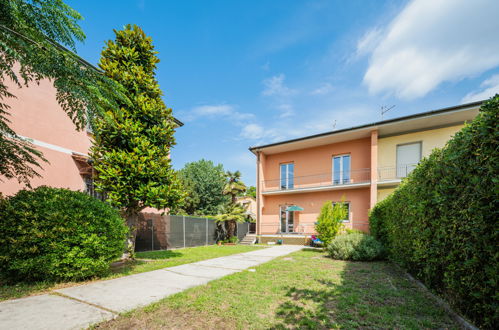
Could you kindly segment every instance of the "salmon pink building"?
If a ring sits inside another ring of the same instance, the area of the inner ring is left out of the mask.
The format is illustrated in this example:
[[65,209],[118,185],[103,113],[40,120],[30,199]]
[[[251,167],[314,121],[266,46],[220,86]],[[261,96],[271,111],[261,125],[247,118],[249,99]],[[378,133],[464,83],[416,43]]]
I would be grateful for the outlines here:
[[[74,124],[56,101],[56,90],[50,80],[42,80],[38,85],[34,83],[27,87],[19,88],[7,79],[5,81],[11,93],[17,97],[5,100],[11,108],[9,112],[10,127],[20,136],[29,140],[38,149],[49,162],[38,162],[43,167],[36,171],[42,176],[33,178],[30,183],[33,188],[43,185],[87,192],[95,195],[92,178],[92,168],[90,164],[88,154],[93,134],[88,129],[77,131]],[[8,179],[0,177],[0,192],[5,196],[12,195],[25,187],[14,179]],[[178,127],[183,125],[180,121],[176,120]]]
[[303,244],[315,232],[314,225],[324,202],[344,202],[348,211],[346,217],[343,221],[346,227],[367,232],[369,228],[368,215],[369,211],[378,201],[389,195],[412,170],[422,158],[429,155],[434,148],[441,147],[457,132],[461,129],[466,121],[471,121],[478,113],[481,102],[451,107],[369,124],[251,148],[257,159],[257,222],[256,229],[260,242],[276,241],[280,239],[287,243]]

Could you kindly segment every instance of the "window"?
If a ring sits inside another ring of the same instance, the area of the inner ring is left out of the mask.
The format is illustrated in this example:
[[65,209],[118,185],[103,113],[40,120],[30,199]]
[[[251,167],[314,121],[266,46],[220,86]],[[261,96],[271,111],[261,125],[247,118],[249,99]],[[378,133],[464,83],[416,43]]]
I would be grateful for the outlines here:
[[288,211],[286,210],[288,206],[284,205],[280,207],[280,222],[281,226],[280,227],[280,231],[283,233],[290,233],[294,232],[294,211]]
[[102,201],[105,201],[107,197],[106,195],[97,191],[96,191],[93,178],[90,176],[86,176],[84,177],[85,187],[85,192],[91,196],[98,199]]
[[396,154],[397,160],[397,167],[396,171],[397,173],[397,177],[402,178],[407,176],[417,165],[421,159],[421,149],[422,147],[421,142],[412,143],[397,145],[397,150]]
[[350,183],[350,155],[341,155],[333,157],[333,166],[332,164],[333,172],[333,184],[345,184]]
[[294,186],[294,164],[292,163],[287,163],[285,164],[281,164],[280,167],[280,174],[281,186],[280,184],[281,189],[292,189]]
[[[344,207],[345,207],[347,212],[346,214],[346,218],[341,221],[344,222],[350,222],[350,202],[343,202]],[[333,202],[333,206],[335,206],[337,204],[342,204],[339,202]]]

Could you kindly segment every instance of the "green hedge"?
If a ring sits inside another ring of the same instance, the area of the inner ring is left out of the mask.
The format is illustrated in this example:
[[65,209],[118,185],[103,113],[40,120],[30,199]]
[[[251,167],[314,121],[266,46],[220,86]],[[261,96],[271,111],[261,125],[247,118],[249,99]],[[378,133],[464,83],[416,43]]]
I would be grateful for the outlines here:
[[22,190],[14,196],[0,201],[0,271],[3,277],[7,277],[17,281],[36,280],[78,280],[101,274],[109,269],[109,264],[122,255],[127,230],[123,220],[115,209],[103,202],[81,192],[45,187],[40,187],[34,190]]
[[440,150],[434,150],[430,156],[422,160],[419,165],[389,197],[377,204],[370,214],[370,231],[387,249],[389,257],[447,300],[451,305],[481,327],[490,328],[498,324],[499,298],[499,227],[499,95],[482,105],[479,116],[460,131]]

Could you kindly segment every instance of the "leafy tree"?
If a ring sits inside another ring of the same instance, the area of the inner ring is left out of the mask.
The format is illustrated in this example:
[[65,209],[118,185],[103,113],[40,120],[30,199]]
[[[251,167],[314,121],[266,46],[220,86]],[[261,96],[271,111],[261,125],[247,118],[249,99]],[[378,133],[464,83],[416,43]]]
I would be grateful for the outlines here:
[[254,186],[249,186],[246,191],[243,195],[246,196],[254,198],[256,198],[256,187]]
[[110,108],[96,122],[94,131],[95,139],[91,152],[97,174],[95,178],[97,189],[106,193],[110,203],[121,210],[122,215],[127,219],[127,223],[131,230],[130,248],[133,247],[136,232],[135,228],[139,212],[147,207],[162,209],[176,207],[183,197],[179,181],[171,165],[170,154],[171,147],[175,144],[174,135],[175,124],[171,109],[167,108],[162,99],[162,92],[155,78],[156,65],[159,61],[154,50],[151,38],[146,36],[142,29],[135,25],[128,25],[121,31],[115,30],[116,40],[107,42],[107,46],[103,51],[99,65],[107,76],[120,83],[127,90],[131,104],[119,103],[120,108]]
[[318,238],[324,243],[324,247],[327,247],[332,240],[334,239],[341,229],[343,225],[342,222],[347,216],[347,208],[343,202],[334,204],[330,201],[326,201],[322,207],[316,223],[315,228],[318,234]]
[[232,172],[228,171],[226,174],[227,179],[226,184],[224,188],[224,195],[230,196],[230,203],[226,208],[222,210],[221,214],[217,215],[216,220],[220,222],[225,222],[227,226],[227,238],[229,239],[234,236],[234,233],[236,228],[237,222],[244,222],[247,217],[245,208],[241,205],[237,203],[237,196],[245,192],[247,188],[241,180],[241,173],[238,171]]
[[87,121],[87,115],[102,111],[103,105],[116,106],[114,99],[118,94],[122,100],[127,99],[122,95],[120,86],[103,76],[99,71],[67,49],[62,44],[74,51],[76,42],[85,40],[85,35],[77,23],[82,18],[80,14],[60,0],[9,0],[0,2],[0,175],[8,179],[15,178],[21,183],[28,185],[31,178],[39,175],[36,169],[41,167],[40,162],[45,160],[41,152],[37,150],[26,140],[17,135],[9,126],[9,114],[10,106],[6,103],[7,99],[16,97],[8,89],[6,80],[10,81],[20,88],[49,78],[57,90],[57,101],[79,129],[84,128]]
[[225,173],[222,164],[216,165],[211,161],[203,159],[195,162],[187,163],[178,173],[180,179],[186,192],[186,198],[181,208],[173,211],[176,213],[184,213],[190,215],[215,215],[219,213],[223,205],[228,204],[228,197],[223,194],[226,181]]

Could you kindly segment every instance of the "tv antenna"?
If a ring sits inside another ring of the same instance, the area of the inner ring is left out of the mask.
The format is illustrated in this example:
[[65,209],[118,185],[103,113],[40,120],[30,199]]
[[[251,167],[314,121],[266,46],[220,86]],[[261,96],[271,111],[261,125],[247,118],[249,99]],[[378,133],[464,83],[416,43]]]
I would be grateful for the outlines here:
[[384,105],[386,106],[381,106],[380,110],[381,116],[382,121],[383,119],[383,115],[395,107],[397,105],[388,106]]
[[333,130],[335,130],[337,122],[337,120],[334,120],[333,124],[332,127],[333,125]]

